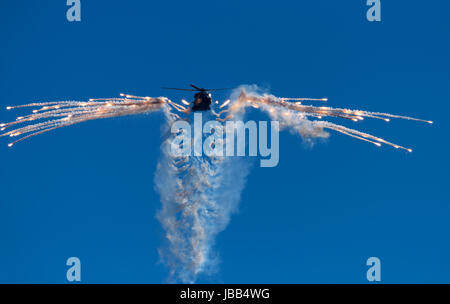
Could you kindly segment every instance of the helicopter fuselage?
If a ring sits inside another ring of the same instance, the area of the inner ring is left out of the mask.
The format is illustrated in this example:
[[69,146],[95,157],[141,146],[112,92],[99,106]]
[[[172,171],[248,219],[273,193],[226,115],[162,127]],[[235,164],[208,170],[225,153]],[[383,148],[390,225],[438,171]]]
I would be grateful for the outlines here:
[[206,90],[202,90],[200,91],[194,95],[194,99],[192,108],[192,111],[204,111],[211,110],[210,106],[212,102],[212,98],[210,92],[209,94]]
[[[198,92],[194,95],[194,99],[193,104],[190,110],[191,111],[195,112],[196,111],[206,111],[211,110],[210,104],[211,106],[212,102],[212,97],[210,92],[221,90],[229,90],[233,88],[221,88],[211,89],[201,88],[190,83],[191,89],[179,88],[164,87],[164,89],[183,91],[193,91]],[[188,104],[187,102],[183,101],[184,104]]]

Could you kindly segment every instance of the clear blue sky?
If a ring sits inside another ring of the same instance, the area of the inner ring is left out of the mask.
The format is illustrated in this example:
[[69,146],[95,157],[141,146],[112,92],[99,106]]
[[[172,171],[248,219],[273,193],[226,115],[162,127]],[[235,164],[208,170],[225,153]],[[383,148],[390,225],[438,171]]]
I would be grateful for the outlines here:
[[[383,283],[449,282],[449,174],[450,46],[449,1],[382,1],[382,23],[367,23],[365,1],[264,1],[130,1],[82,0],[82,23],[67,23],[65,1],[9,0],[0,3],[0,108],[36,100],[59,100],[117,96],[120,92],[191,99],[191,95],[162,91],[161,86],[185,86],[191,82],[206,87],[224,87],[242,84],[258,84],[281,96],[329,97],[329,105],[402,114],[434,120],[434,125],[403,121],[382,122],[368,120],[350,125],[415,149],[411,154],[387,147],[380,148],[337,134],[311,148],[287,132],[280,134],[280,165],[275,168],[254,168],[243,191],[239,213],[234,215],[228,228],[218,236],[216,248],[221,260],[219,273],[210,278],[201,277],[200,282],[249,283],[366,283],[366,259],[375,256],[381,258]],[[153,185],[154,172],[159,153],[161,115],[144,115],[91,122],[44,135],[8,149],[3,138],[0,147],[0,282],[41,283],[66,283],[66,258],[77,255],[82,261],[82,281],[88,283],[160,283],[167,277],[167,269],[159,263],[157,250],[164,235],[155,216],[160,204]],[[0,110],[0,122],[15,119],[15,113]]]

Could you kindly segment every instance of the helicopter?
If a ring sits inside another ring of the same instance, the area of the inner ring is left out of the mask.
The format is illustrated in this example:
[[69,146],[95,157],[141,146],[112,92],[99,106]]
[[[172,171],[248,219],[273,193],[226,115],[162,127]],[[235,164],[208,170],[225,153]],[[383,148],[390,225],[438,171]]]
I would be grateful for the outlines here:
[[192,84],[189,85],[193,88],[192,89],[174,88],[163,87],[163,89],[174,90],[187,91],[191,91],[195,92],[193,104],[190,110],[194,112],[199,111],[206,111],[211,110],[210,106],[212,102],[212,96],[210,92],[212,92],[220,90],[229,90],[233,88],[227,88],[211,89],[201,88]]

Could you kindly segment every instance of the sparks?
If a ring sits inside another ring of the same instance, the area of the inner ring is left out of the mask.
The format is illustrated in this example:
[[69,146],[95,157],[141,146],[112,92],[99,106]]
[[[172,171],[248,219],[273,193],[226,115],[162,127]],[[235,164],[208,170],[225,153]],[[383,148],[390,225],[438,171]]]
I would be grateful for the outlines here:
[[[398,149],[403,149],[412,153],[412,149],[407,148],[390,142],[375,136],[326,121],[319,120],[325,117],[332,117],[348,119],[356,122],[365,118],[380,119],[389,122],[391,118],[419,121],[431,124],[433,122],[416,118],[385,113],[326,107],[317,107],[309,105],[298,104],[291,101],[315,101],[320,100],[325,101],[325,99],[299,98],[281,98],[266,94],[262,95],[253,94],[249,94],[242,90],[237,102],[230,110],[235,112],[250,105],[258,104],[262,106],[261,108],[269,113],[274,120],[286,120],[282,117],[288,117],[290,112],[297,112],[303,117],[311,117],[319,119],[311,121],[304,118],[303,119],[311,124],[312,127],[328,129],[365,141],[372,143],[378,146],[385,144]],[[292,121],[288,121],[286,125],[294,125],[299,122]]]
[[[31,115],[17,117],[15,122],[2,124],[2,131],[9,127],[15,127],[15,129],[0,135],[0,137],[5,136],[15,137],[21,135],[25,136],[8,145],[10,147],[16,143],[37,135],[60,128],[87,121],[97,119],[137,114],[155,111],[161,109],[169,100],[165,98],[152,98],[127,95],[127,98],[106,98],[101,101],[92,101],[96,99],[90,99],[89,102],[75,101],[68,102],[50,103],[38,110],[33,110]],[[19,127],[20,124],[27,122],[35,121],[40,120],[40,122]],[[38,104],[29,104],[17,107],[25,107],[42,106],[43,104]]]
[[[12,130],[2,134],[0,136],[23,136],[11,144],[14,144],[37,135],[60,128],[91,120],[144,113],[159,110],[166,106],[170,109],[183,113],[188,113],[189,109],[164,97],[142,97],[121,93],[119,98],[92,98],[87,101],[70,101],[34,103],[12,107],[8,105],[7,110],[15,108],[36,107],[42,108],[32,110],[32,114],[18,117],[14,122],[0,124],[2,132],[11,126]],[[365,141],[379,145],[386,144],[398,149],[403,149],[411,152],[413,150],[390,142],[378,137],[323,120],[324,117],[342,118],[357,122],[366,118],[380,119],[388,122],[393,118],[418,121],[433,124],[433,121],[385,113],[326,107],[322,106],[318,107],[301,103],[303,102],[328,101],[327,98],[282,98],[267,94],[263,95],[250,94],[242,90],[240,96],[233,102],[229,99],[219,106],[220,109],[227,107],[218,114],[228,113],[226,118],[217,118],[221,120],[231,119],[236,111],[249,106],[268,112],[273,119],[288,120],[290,124],[307,121],[313,128],[328,129]],[[181,103],[187,106],[191,104],[182,98]],[[21,124],[37,121],[41,121],[20,127]],[[170,114],[177,118],[178,114]]]
[[221,106],[220,104],[220,108],[223,108],[227,106],[231,101],[229,98],[228,100],[226,100]]

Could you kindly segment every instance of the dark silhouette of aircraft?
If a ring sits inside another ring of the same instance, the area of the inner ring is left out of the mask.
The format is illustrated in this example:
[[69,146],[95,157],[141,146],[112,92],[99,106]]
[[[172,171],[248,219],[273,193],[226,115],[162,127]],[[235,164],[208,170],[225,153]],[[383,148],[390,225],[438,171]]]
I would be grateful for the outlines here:
[[195,92],[193,104],[191,108],[192,111],[204,111],[211,110],[210,106],[212,102],[212,97],[211,92],[212,92],[220,90],[228,90],[233,88],[208,89],[202,88],[200,88],[192,84],[189,85],[194,89],[171,88],[164,87],[163,89],[175,90],[186,91],[191,91]]

